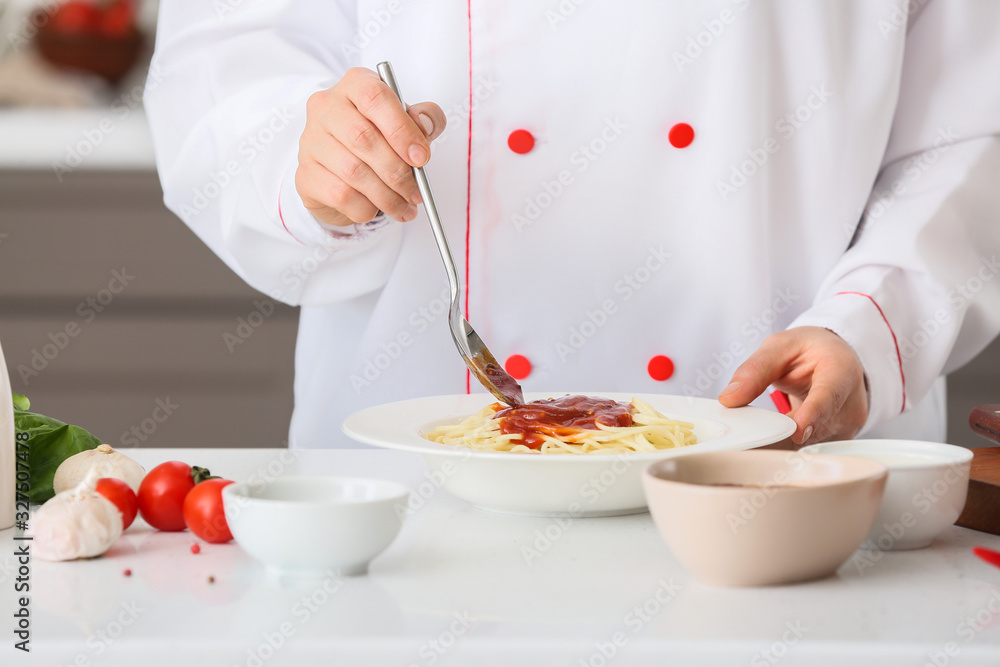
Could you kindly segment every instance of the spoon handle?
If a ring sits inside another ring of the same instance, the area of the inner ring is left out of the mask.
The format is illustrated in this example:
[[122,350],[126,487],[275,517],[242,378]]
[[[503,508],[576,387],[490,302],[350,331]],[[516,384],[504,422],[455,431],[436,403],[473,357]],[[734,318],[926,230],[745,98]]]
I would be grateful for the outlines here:
[[[446,269],[453,302],[460,302],[462,287],[454,260],[439,216],[431,189],[423,167],[414,167],[413,171],[435,239]],[[380,77],[396,95],[405,108],[405,104],[399,90],[392,67],[388,60],[378,64],[376,68]]]

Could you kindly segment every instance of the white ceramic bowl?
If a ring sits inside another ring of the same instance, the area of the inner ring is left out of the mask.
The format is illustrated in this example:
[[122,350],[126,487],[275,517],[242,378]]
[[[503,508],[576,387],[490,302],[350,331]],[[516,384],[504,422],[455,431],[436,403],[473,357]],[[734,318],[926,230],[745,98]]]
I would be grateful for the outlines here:
[[887,486],[879,512],[868,538],[879,550],[904,550],[929,546],[938,534],[956,521],[965,505],[968,487],[972,451],[966,448],[940,443],[906,440],[871,439],[829,442],[808,446],[799,451],[808,453],[858,456],[875,460],[884,464],[889,470]]
[[387,548],[399,532],[410,490],[395,482],[375,479],[310,476],[288,476],[257,484],[239,483],[225,486],[222,494],[226,519],[236,542],[249,554],[276,572],[312,576],[325,576],[333,572],[343,575],[364,574],[370,561]]
[[524,395],[528,401],[571,393],[605,397],[626,403],[637,397],[669,417],[693,423],[697,444],[681,448],[622,455],[546,455],[476,450],[431,442],[423,436],[442,424],[457,423],[496,400],[483,394],[420,398],[372,407],[350,415],[342,425],[346,434],[361,443],[422,454],[430,469],[429,479],[415,489],[414,503],[421,503],[442,487],[479,508],[497,512],[538,516],[609,516],[642,512],[647,509],[640,476],[644,467],[653,461],[711,451],[743,450],[779,441],[795,432],[795,422],[782,414],[754,407],[726,408],[714,399],[662,395],[603,392],[532,392]]

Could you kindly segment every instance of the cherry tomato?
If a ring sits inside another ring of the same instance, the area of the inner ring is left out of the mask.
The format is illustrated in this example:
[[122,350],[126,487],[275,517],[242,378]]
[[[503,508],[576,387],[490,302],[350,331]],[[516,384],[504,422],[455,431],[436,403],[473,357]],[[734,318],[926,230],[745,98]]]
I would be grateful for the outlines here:
[[205,468],[193,467],[178,461],[172,461],[158,465],[147,473],[140,484],[138,496],[139,511],[143,519],[154,528],[166,531],[181,531],[185,529],[183,506],[186,495],[196,484],[210,475]]
[[123,530],[128,528],[134,522],[138,509],[138,501],[136,495],[128,484],[122,480],[115,478],[102,478],[97,481],[95,490],[113,503],[118,509],[122,516],[123,524]]
[[192,533],[204,540],[211,543],[222,543],[230,541],[233,537],[226,521],[223,509],[222,488],[234,482],[218,478],[212,478],[198,484],[188,493],[183,505],[183,515],[185,523]]
[[98,28],[102,20],[102,11],[93,3],[82,0],[69,0],[58,7],[52,15],[49,24],[52,29],[68,33],[85,33],[94,31]]
[[129,0],[115,0],[105,7],[100,17],[99,29],[103,34],[113,37],[120,37],[130,34],[135,28],[135,13],[133,3]]

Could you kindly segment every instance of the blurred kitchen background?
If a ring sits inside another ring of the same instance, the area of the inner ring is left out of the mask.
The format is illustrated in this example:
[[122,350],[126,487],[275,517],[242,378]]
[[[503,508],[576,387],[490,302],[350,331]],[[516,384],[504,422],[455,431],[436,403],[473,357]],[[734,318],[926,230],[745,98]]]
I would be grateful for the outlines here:
[[293,354],[298,310],[273,302],[245,285],[176,217],[164,207],[141,99],[154,39],[157,2],[153,0],[72,1],[67,3],[0,0],[0,335],[14,391],[26,394],[39,412],[83,426],[111,445],[285,447],[292,406]]
[[[164,207],[141,101],[155,30],[157,0],[72,0],[68,1],[0,0],[0,336],[15,392],[27,394],[38,411],[85,427],[113,446],[182,447],[285,447],[292,404],[293,355],[297,310],[274,302],[246,286]],[[949,442],[970,446],[988,444],[969,432],[966,416],[974,405],[1000,402],[1000,343],[994,343],[979,358],[949,377]]]

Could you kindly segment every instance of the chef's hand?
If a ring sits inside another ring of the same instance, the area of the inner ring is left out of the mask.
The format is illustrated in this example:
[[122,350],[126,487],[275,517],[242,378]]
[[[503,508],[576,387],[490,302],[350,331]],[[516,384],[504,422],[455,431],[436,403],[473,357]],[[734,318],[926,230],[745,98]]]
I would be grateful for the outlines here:
[[296,189],[306,208],[321,222],[343,226],[372,220],[380,210],[398,221],[409,221],[417,216],[417,204],[422,202],[410,167],[423,166],[430,158],[430,142],[442,133],[446,124],[445,114],[438,105],[428,102],[411,105],[407,112],[389,87],[371,70],[353,67],[333,88],[312,94],[307,103],[306,125],[299,142],[298,165],[295,177]]
[[788,394],[794,409],[788,414],[798,425],[791,439],[798,444],[838,439],[851,439],[866,422],[868,409],[867,392],[862,365],[853,348],[832,331],[818,327],[798,327],[768,336],[757,350],[736,370],[730,383],[718,397],[725,407],[738,407],[748,404],[772,385]]

